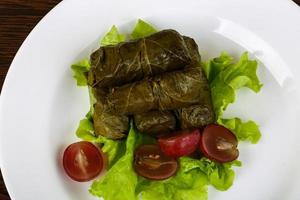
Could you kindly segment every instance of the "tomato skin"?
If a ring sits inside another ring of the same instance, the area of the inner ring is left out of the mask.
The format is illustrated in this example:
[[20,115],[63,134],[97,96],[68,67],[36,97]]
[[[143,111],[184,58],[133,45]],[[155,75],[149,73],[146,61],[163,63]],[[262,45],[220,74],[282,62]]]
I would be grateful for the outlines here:
[[217,162],[222,163],[230,162],[236,160],[239,155],[239,152],[237,148],[238,144],[238,142],[236,136],[228,129],[223,126],[216,124],[210,124],[204,128],[199,144],[199,147],[202,154],[206,157],[212,160]]
[[82,142],[77,142],[70,145],[65,149],[63,157],[63,166],[65,171],[70,178],[76,181],[80,182],[84,182],[92,180],[100,174],[104,168],[105,162],[104,156],[100,149],[93,144],[89,142],[85,141],[80,141]]
[[176,173],[178,167],[178,163],[177,160],[171,157],[165,155],[161,150],[158,145],[142,145],[135,149],[135,157],[133,165],[135,172],[141,176],[150,180],[163,180],[168,178],[172,176]]
[[201,136],[200,134],[200,130],[196,129],[191,131],[190,130],[180,131],[174,133],[169,137],[163,137],[158,140],[159,145],[161,149],[166,155],[177,158],[177,157],[186,156],[191,154],[196,151]]

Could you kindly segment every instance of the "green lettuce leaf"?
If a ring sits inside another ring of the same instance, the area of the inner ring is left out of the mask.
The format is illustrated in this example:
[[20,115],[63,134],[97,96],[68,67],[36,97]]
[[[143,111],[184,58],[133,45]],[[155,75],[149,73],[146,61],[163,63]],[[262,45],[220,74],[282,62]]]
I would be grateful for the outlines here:
[[204,157],[199,160],[187,157],[182,157],[181,160],[182,166],[184,171],[187,172],[191,170],[198,169],[202,171],[207,177],[209,184],[213,185],[216,189],[223,191],[228,190],[232,185],[235,177],[235,173],[232,168],[234,166],[241,166],[241,162],[237,160],[229,163],[222,164],[216,163]]
[[102,144],[101,150],[108,156],[108,169],[110,169],[125,153],[126,148],[125,150],[126,145],[125,141],[113,140],[106,138],[102,136],[98,136],[97,140],[95,142],[99,144]]
[[256,60],[249,60],[247,51],[241,55],[241,56],[239,61],[235,64],[229,67],[225,68],[224,72],[222,74],[224,81],[234,89],[236,90],[242,87],[246,87],[257,93],[258,92],[259,92],[262,86],[262,85],[259,80],[256,73],[257,69],[257,65],[258,65]]
[[235,101],[236,92],[239,88],[244,87],[248,88],[255,92],[259,92],[262,85],[259,80],[256,74],[257,68],[257,62],[254,60],[249,60],[248,55],[246,52],[241,55],[241,57],[237,63],[234,63],[233,57],[226,52],[222,52],[220,56],[216,58],[210,60],[204,64],[204,70],[208,78],[211,89],[212,100],[217,118],[217,122],[231,130],[237,137],[241,141],[248,141],[254,144],[258,142],[261,137],[261,134],[258,125],[254,121],[250,121],[243,123],[240,118],[226,119],[221,118],[227,106]]
[[202,65],[206,74],[208,81],[211,83],[216,77],[220,72],[229,66],[233,64],[233,57],[226,52],[221,52],[220,56],[212,59],[207,62],[203,65]]
[[156,199],[165,200],[207,200],[208,196],[207,190],[207,186],[208,182],[206,174],[201,171],[200,168],[195,167],[193,168],[189,167],[193,163],[189,162],[189,158],[181,158],[179,161],[179,169],[176,175],[166,180],[158,181],[150,181],[143,178],[140,178],[138,187],[136,191],[139,197],[140,197],[144,200],[158,200]]
[[73,76],[76,81],[78,86],[86,86],[87,84],[87,74],[90,68],[90,64],[88,59],[84,59],[72,65],[71,68],[73,72]]
[[222,117],[223,113],[229,104],[233,103],[235,100],[235,93],[234,89],[224,82],[221,77],[217,76],[214,80],[210,85],[211,90],[211,94],[213,106],[214,108],[217,121]]
[[236,166],[240,167],[241,166],[241,162],[236,160],[230,163],[226,163],[222,164],[216,163],[208,159],[204,158],[203,157],[200,161],[204,163],[205,166],[203,170],[204,170],[208,177],[210,184],[214,186],[215,188],[219,190],[224,191],[228,190],[232,185],[235,177],[235,173],[231,167]]
[[114,24],[110,30],[102,39],[100,45],[101,43],[101,46],[111,45],[115,45],[121,42],[124,42],[126,38],[125,35],[119,33],[119,32],[116,26]]
[[126,149],[125,153],[111,168],[100,180],[94,181],[89,191],[92,194],[99,197],[103,197],[106,200],[136,200],[137,198],[135,191],[138,182],[138,178],[135,172],[132,167],[132,163],[134,158],[134,150],[137,144],[139,133],[137,133],[132,125],[128,135],[126,143]]
[[258,142],[259,141],[261,137],[261,133],[258,126],[255,122],[251,120],[243,123],[241,119],[237,118],[232,118],[234,119],[221,119],[220,118],[219,123],[223,125],[227,128],[229,129],[237,136],[238,140],[243,141],[248,141],[254,144]]
[[92,121],[91,121],[87,118],[83,118],[85,119],[80,120],[79,125],[76,131],[76,136],[81,139],[87,141],[93,142],[97,140],[97,138],[94,134],[94,127]]
[[140,19],[139,18],[130,36],[132,40],[133,39],[136,39],[148,36],[152,34],[157,32],[157,30],[151,25]]
[[97,101],[97,100],[92,91],[92,87],[88,86],[88,90],[90,102],[90,107],[89,116],[91,120],[92,118],[92,117],[94,113],[94,105]]
[[206,200],[208,197],[207,189],[207,185],[211,184],[217,189],[223,191],[228,190],[232,186],[235,176],[235,174],[232,168],[234,166],[241,166],[241,161],[236,161],[229,163],[223,164],[219,164],[209,160],[210,159],[203,158],[199,160],[187,157],[183,157],[179,159],[179,169],[175,176],[163,181],[150,181],[143,178],[139,178],[139,183],[136,190],[138,196],[145,200],[154,200],[158,199],[165,200]]
[[259,80],[256,74],[257,66],[257,62],[254,60],[249,60],[247,52],[243,53],[241,57],[237,63],[234,63],[232,56],[224,52],[220,56],[209,61],[205,64],[204,68],[210,84],[213,103],[217,119],[221,118],[223,113],[229,104],[235,102],[235,94],[236,90],[242,87],[246,87],[250,89],[255,92],[259,92],[262,85]]

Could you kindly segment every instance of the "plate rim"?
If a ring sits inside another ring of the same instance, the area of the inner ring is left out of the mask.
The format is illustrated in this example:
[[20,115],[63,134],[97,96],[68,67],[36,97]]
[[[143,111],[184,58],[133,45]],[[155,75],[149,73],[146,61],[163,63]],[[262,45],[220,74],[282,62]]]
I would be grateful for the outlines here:
[[[15,65],[16,60],[21,56],[23,51],[24,51],[24,46],[29,43],[33,33],[38,31],[39,28],[42,23],[46,23],[48,18],[55,14],[55,12],[59,9],[63,9],[64,6],[71,2],[72,1],[68,1],[64,0],[58,4],[45,15],[36,25],[31,31],[23,42],[22,44],[15,55],[15,56],[10,66],[4,81],[0,98],[0,119],[5,115],[2,111],[2,107],[4,103],[3,104],[5,98],[6,92],[8,89],[8,82],[10,82],[11,77],[15,70],[17,70],[17,65]],[[12,193],[11,188],[13,184],[8,180],[6,174],[9,169],[6,168],[6,165],[4,160],[2,160],[4,152],[0,146],[0,165],[4,182],[6,184],[9,195],[13,198],[15,195]],[[290,0],[287,4],[291,6],[297,6],[298,8],[297,4]],[[1,132],[0,133],[0,137],[1,139],[5,137],[5,133]],[[2,122],[0,120],[0,127]],[[1,140],[0,143],[1,146],[1,142],[5,140]],[[283,0],[279,0],[282,2],[283,2]],[[2,130],[2,128],[0,128],[0,130]],[[114,0],[117,1],[119,0]]]

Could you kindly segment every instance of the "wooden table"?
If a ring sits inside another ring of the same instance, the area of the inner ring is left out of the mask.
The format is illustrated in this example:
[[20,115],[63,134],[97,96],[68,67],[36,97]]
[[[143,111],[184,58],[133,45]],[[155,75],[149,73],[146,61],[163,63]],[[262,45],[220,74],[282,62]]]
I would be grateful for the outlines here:
[[[33,28],[44,15],[53,8],[53,7],[62,0],[1,0],[0,3],[0,91],[1,89],[7,72],[9,68],[10,64],[18,49],[26,37]],[[11,200],[7,192],[0,171],[0,200]],[[299,5],[300,5],[300,0],[293,0]]]

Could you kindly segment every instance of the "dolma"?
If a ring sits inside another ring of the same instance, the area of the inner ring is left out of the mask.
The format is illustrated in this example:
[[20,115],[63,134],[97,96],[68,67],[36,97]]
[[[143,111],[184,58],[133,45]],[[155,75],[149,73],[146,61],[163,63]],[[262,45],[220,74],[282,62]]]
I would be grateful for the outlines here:
[[131,115],[139,113],[143,113],[152,110],[157,109],[156,97],[154,96],[153,91],[150,80],[146,78],[146,80],[125,85],[118,88],[113,88],[107,96],[107,100],[106,102],[107,106],[111,108],[114,112],[127,115]]
[[183,38],[176,30],[163,30],[147,37],[128,42],[124,42],[116,45],[110,45],[101,47],[91,55],[91,69],[88,75],[88,82],[90,86],[107,87],[120,86],[127,83],[137,81],[147,77],[149,77],[170,71],[178,70],[183,68],[190,63],[192,59],[188,48],[192,48],[198,50],[197,44],[192,39],[187,37]]
[[200,101],[202,101],[209,97],[210,93],[210,89],[207,81],[205,76],[198,63],[193,63],[189,65],[184,70],[166,74],[157,77],[153,82],[153,91],[158,100],[158,110],[168,110],[185,107],[191,105],[197,104]]
[[189,57],[194,61],[198,62],[199,64],[201,61],[201,57],[199,53],[198,46],[194,40],[194,39],[191,38],[186,36],[183,36],[183,38],[184,40],[189,53]]
[[117,113],[124,114],[134,114],[143,113],[152,110],[170,110],[196,104],[200,101],[210,98],[210,90],[205,76],[198,63],[193,63],[183,70],[162,74],[155,77],[145,79],[141,81],[125,85],[117,88],[113,88],[107,96],[106,103],[109,107]]
[[181,129],[187,129],[204,127],[206,125],[213,123],[215,119],[214,118],[214,112],[210,103],[205,105],[197,104],[199,105],[193,105],[185,108],[177,109],[178,117]]
[[175,131],[176,127],[176,119],[174,114],[170,111],[159,111],[153,110],[155,111],[150,111],[145,113],[139,114],[134,115],[134,121],[137,128],[140,132],[149,134],[154,135],[156,135],[162,133],[168,133],[172,131]]
[[92,90],[94,95],[95,96],[97,101],[94,105],[94,111],[93,116],[95,135],[101,135],[111,139],[120,139],[126,136],[128,132],[129,126],[129,120],[128,116],[114,113],[102,102],[104,102],[104,98],[107,92],[105,90],[97,88],[97,90]]
[[[183,129],[188,129],[195,128],[204,127],[204,126],[214,122],[215,118],[214,110],[213,107],[212,103],[210,90],[206,90],[206,98],[200,98],[198,103],[197,104],[186,107],[180,108],[175,111],[180,124],[180,128]],[[201,70],[203,75],[204,75],[204,71],[201,65],[198,70]],[[209,83],[208,82],[205,76],[201,78],[206,81],[207,85]]]

